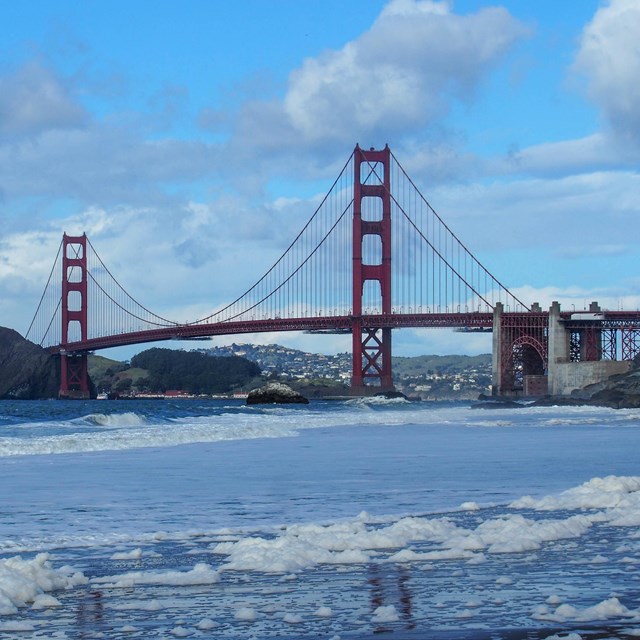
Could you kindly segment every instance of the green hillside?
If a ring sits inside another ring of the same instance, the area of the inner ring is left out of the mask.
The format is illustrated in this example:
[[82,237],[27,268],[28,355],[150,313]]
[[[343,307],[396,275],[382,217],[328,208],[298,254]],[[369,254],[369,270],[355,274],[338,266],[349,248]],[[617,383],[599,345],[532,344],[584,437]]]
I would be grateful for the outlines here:
[[440,356],[436,355],[428,355],[412,357],[394,357],[392,360],[394,375],[398,377],[411,377],[422,376],[430,374],[452,374],[473,369],[479,369],[490,367],[492,356],[488,354],[475,355],[477,356],[455,355]]
[[133,357],[130,364],[94,355],[89,356],[89,374],[99,392],[114,392],[126,394],[132,392],[163,393],[169,390],[178,390],[194,394],[209,394],[226,393],[249,383],[260,375],[260,367],[247,359],[239,357],[213,357],[196,352],[154,348],[142,352]]

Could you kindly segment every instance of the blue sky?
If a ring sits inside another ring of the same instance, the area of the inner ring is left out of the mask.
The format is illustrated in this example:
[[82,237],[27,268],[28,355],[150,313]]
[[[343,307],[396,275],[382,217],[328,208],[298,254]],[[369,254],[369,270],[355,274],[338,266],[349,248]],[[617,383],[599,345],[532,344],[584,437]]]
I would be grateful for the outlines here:
[[[235,297],[262,274],[256,250],[267,266],[314,210],[313,199],[327,190],[354,146],[390,146],[436,210],[496,276],[526,300],[580,307],[596,298],[611,309],[640,307],[638,169],[640,158],[640,4],[635,0],[523,1],[323,0],[149,2],[36,0],[27,4],[0,4],[0,324],[25,331],[43,287],[62,233],[86,231],[109,267],[141,302],[162,315],[188,321]],[[487,338],[465,337],[446,331],[402,331],[395,340],[397,354],[487,351]],[[326,352],[349,349],[345,338],[280,334],[236,339],[273,341]]]

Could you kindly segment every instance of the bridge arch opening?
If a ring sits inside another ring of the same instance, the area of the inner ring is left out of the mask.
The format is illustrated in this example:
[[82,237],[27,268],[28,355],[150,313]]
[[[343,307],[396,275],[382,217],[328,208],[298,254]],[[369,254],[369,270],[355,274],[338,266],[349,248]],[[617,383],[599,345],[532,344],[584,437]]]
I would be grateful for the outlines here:
[[522,391],[525,387],[525,378],[528,376],[543,376],[547,374],[547,366],[545,350],[538,340],[529,336],[523,336],[513,341],[511,352],[511,364],[510,369],[512,381],[512,389],[515,391]]

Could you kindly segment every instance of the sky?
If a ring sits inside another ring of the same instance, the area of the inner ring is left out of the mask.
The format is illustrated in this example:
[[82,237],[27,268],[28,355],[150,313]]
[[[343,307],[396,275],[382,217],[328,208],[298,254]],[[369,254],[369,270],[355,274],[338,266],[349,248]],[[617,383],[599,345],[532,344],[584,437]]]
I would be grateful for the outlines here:
[[[523,301],[581,309],[596,299],[607,309],[640,309],[640,175],[640,0],[523,1],[436,0],[246,0],[242,2],[150,0],[33,0],[28,3],[0,3],[0,325],[26,332],[45,284],[63,232],[86,233],[113,274],[135,298],[160,315],[182,321],[197,319],[235,298],[260,277],[314,212],[318,197],[326,193],[356,145],[380,148],[387,144],[433,207],[483,264]],[[464,335],[446,330],[404,330],[393,333],[396,355],[489,352],[490,336]],[[326,353],[350,350],[349,337],[281,333],[235,337],[234,342],[274,343]],[[106,353],[122,359],[149,345]],[[230,338],[216,338],[211,344],[227,344]]]

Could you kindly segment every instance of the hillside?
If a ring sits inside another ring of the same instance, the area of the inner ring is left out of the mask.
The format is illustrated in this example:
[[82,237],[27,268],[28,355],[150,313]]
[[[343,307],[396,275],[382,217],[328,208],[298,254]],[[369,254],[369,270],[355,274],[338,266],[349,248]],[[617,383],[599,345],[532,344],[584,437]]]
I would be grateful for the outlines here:
[[135,355],[129,364],[108,359],[100,356],[89,355],[89,373],[99,392],[125,394],[134,393],[145,393],[158,394],[176,390],[196,395],[208,395],[230,392],[249,384],[260,375],[260,368],[254,363],[242,357],[210,357],[196,351],[186,351],[157,348],[152,348]]
[[[226,346],[180,353],[196,353],[198,358],[206,357],[231,362],[228,358],[238,358],[256,363],[262,371],[262,376],[283,380],[309,397],[348,395],[352,363],[349,352],[330,355],[309,353],[277,345],[233,344]],[[451,355],[447,356],[429,355],[413,357],[397,357],[393,359],[394,378],[397,388],[408,395],[422,397],[426,399],[476,399],[480,393],[486,393],[491,382],[491,355],[485,354],[478,356]],[[151,392],[172,389],[190,390],[199,388],[190,383],[188,370],[178,376],[175,370],[170,379],[168,370],[163,373],[164,378],[162,382],[151,380],[149,371],[137,356],[131,361],[137,368],[96,356],[90,356],[90,373],[99,390],[125,392],[130,390]],[[247,389],[247,381],[233,380],[230,388]],[[209,393],[223,393],[226,391],[209,391]]]
[[59,382],[59,367],[54,357],[48,354],[39,346],[28,341],[12,329],[0,327],[0,398],[9,399],[31,399],[54,398],[58,396]]
[[434,355],[427,355],[411,357],[393,357],[392,362],[394,374],[400,378],[417,376],[425,374],[454,374],[473,369],[483,370],[491,366],[492,355],[488,354],[475,355],[477,356],[455,355],[448,355],[444,356]]

